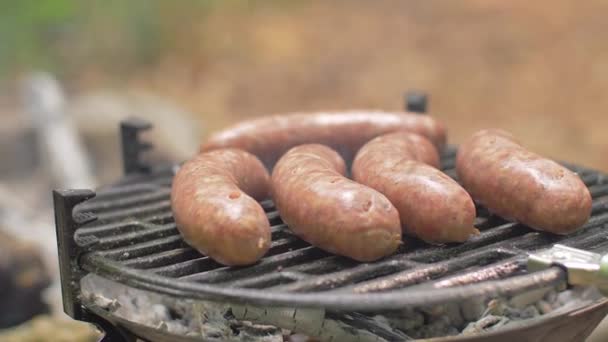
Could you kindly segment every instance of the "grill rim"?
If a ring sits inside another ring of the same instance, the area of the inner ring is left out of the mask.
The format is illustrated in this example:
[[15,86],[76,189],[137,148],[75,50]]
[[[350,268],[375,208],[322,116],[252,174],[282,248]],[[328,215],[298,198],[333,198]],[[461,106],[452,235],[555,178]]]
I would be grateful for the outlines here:
[[[452,287],[433,287],[421,288],[421,286],[392,289],[388,292],[350,293],[337,293],[333,291],[311,292],[273,292],[266,289],[230,287],[177,279],[149,272],[145,269],[136,269],[104,256],[103,252],[83,251],[78,260],[78,266],[84,270],[129,286],[180,298],[251,304],[259,306],[300,307],[322,307],[329,310],[344,311],[378,311],[402,309],[406,307],[417,307],[463,301],[476,297],[507,296],[542,287],[565,287],[567,275],[566,271],[558,267],[538,272],[511,276],[505,279],[485,280],[480,282]],[[598,179],[603,179],[608,176],[599,171],[565,162],[561,164]],[[457,146],[449,145],[444,151],[443,155],[452,167]],[[523,264],[527,258],[527,252],[520,250],[521,254],[512,257],[516,262]],[[115,185],[123,186],[129,178],[140,179],[138,175],[132,175]],[[77,215],[82,214],[77,208]],[[82,208],[88,208],[85,203]],[[75,230],[73,236],[78,234]]]
[[[310,293],[269,292],[264,289],[227,288],[206,284],[190,282],[176,282],[173,278],[159,277],[144,271],[137,270],[103,258],[92,253],[83,255],[81,261],[84,270],[135,288],[187,299],[207,300],[261,306],[292,307],[321,307],[328,310],[343,311],[386,311],[403,309],[409,307],[419,307],[465,301],[474,297],[485,298],[493,296],[508,296],[544,287],[560,287],[565,285],[567,277],[566,271],[557,266],[537,272],[515,276],[500,280],[494,280],[454,287],[419,289],[395,289],[388,292],[354,293],[337,294],[328,292]],[[522,262],[526,258],[522,255]]]

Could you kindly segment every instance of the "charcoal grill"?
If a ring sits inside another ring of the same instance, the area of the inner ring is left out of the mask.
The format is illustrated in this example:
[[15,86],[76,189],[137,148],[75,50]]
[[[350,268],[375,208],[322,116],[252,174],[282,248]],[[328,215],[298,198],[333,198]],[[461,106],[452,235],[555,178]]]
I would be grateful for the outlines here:
[[[241,308],[322,308],[326,314],[353,328],[367,330],[388,341],[398,340],[404,336],[376,325],[370,319],[375,313],[500,296],[511,296],[541,288],[563,288],[568,280],[567,270],[556,265],[533,273],[526,270],[529,252],[548,248],[557,243],[589,251],[608,252],[608,177],[600,172],[575,165],[565,165],[579,174],[593,196],[592,217],[583,229],[566,237],[539,232],[492,215],[484,207],[479,207],[476,225],[482,233],[463,244],[431,246],[419,241],[408,243],[395,254],[377,262],[359,263],[314,248],[290,233],[270,200],[261,203],[272,225],[272,248],[258,264],[246,267],[224,267],[189,247],[180,237],[172,217],[169,199],[171,183],[176,167],[168,164],[148,165],[140,160],[141,152],[151,147],[139,139],[140,132],[152,127],[148,123],[135,119],[122,122],[121,129],[125,177],[115,184],[98,190],[57,190],[53,192],[61,272],[64,309],[72,318],[97,324],[106,334],[106,340],[178,340],[191,341],[191,337],[180,337],[114,316],[111,312],[86,302],[81,296],[80,281],[86,274],[94,274],[128,286],[176,298],[229,303]],[[509,340],[516,336],[523,336],[525,341],[543,341],[551,336],[565,341],[586,337],[608,311],[605,300],[599,301],[556,317],[542,316],[513,328],[472,337],[452,337],[444,340],[481,341],[491,336],[493,341]],[[448,147],[442,157],[442,169],[453,178],[456,147]],[[411,96],[409,101],[426,101],[422,96]],[[409,103],[410,109],[427,107]]]

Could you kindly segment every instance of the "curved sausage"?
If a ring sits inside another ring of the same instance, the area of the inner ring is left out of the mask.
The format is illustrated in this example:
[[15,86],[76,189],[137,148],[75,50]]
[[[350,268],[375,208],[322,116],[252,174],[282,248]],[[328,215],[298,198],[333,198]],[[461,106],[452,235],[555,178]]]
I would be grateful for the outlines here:
[[273,171],[271,181],[273,198],[281,216],[295,234],[313,245],[335,254],[346,256],[359,261],[371,261],[392,254],[401,243],[401,229],[397,211],[385,196],[372,189],[345,178],[345,162],[334,150],[320,144],[310,144],[295,147],[288,151],[278,162]]
[[229,147],[240,148],[257,155],[270,169],[286,151],[295,146],[303,144],[316,143],[326,145],[338,151],[349,164],[357,150],[366,142],[379,135],[394,131],[404,130],[418,133],[430,139],[438,148],[442,148],[446,141],[446,134],[444,126],[430,116],[401,112],[363,111],[346,111],[338,112],[298,113],[265,117],[242,122],[212,135],[201,147],[201,151],[206,151],[218,148]]
[[476,215],[474,203],[470,196],[458,183],[438,169],[440,159],[437,151],[428,139],[415,134],[404,132],[397,132],[378,137],[365,144],[356,155],[352,168],[352,175],[354,180],[375,189],[385,195],[398,210],[404,233],[415,236],[430,243],[463,242],[480,232],[473,226]]
[[178,229],[187,242],[202,253],[225,265],[245,265],[254,263],[264,255],[269,248],[271,239],[270,226],[264,211],[256,200],[266,199],[269,186],[269,175],[262,163],[253,155],[239,149],[222,149],[200,154],[184,164],[174,177],[171,195],[171,205]]
[[567,234],[580,228],[590,217],[592,200],[588,189],[578,176],[564,167],[551,160],[547,159],[527,150],[516,141],[511,134],[501,130],[483,130],[476,133],[461,146],[458,152],[456,163],[458,175],[463,185],[474,198],[493,212],[503,217],[516,220],[533,228],[558,234]]

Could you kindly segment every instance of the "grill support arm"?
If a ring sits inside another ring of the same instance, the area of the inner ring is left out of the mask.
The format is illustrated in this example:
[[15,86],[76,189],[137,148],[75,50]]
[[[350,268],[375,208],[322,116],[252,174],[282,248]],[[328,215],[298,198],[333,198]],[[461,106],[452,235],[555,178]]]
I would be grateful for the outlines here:
[[149,166],[142,162],[141,157],[141,153],[152,148],[152,145],[148,143],[140,141],[140,133],[147,130],[151,129],[152,125],[147,121],[137,118],[130,118],[120,122],[120,130],[122,149],[122,153],[124,174],[128,175],[136,173],[146,173],[150,170]]
[[427,94],[423,92],[415,90],[409,90],[405,95],[405,110],[408,112],[412,112],[421,114],[425,114],[427,111]]
[[85,212],[73,214],[75,206],[95,196],[95,192],[88,190],[54,190],[53,195],[59,262],[63,305],[65,313],[74,319],[94,324],[105,333],[99,342],[135,342],[134,338],[129,338],[116,326],[89,311],[82,305],[80,297],[80,280],[84,274],[78,263],[82,249],[76,241],[74,235],[77,229],[83,225],[98,219],[91,213]]
[[555,266],[565,269],[567,273],[567,280],[569,285],[582,286],[595,286],[604,296],[608,296],[608,254],[602,255],[563,245],[557,244],[550,249],[535,253],[530,254],[528,261],[528,270],[532,271],[536,271]]

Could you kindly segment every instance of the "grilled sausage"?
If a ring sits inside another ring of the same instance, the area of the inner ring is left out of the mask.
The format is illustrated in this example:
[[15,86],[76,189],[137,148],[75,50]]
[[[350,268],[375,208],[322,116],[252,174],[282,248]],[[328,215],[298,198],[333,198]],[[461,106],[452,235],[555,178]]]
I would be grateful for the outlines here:
[[588,220],[591,210],[592,200],[589,192],[585,185],[577,175],[553,161],[542,157],[525,149],[507,132],[500,130],[483,130],[476,133],[461,146],[458,152],[456,163],[458,175],[463,185],[474,198],[493,212],[503,217],[516,220],[533,228],[558,234],[566,234],[577,230]]
[[476,215],[474,203],[468,193],[454,180],[439,170],[439,154],[429,140],[419,135],[406,132],[395,132],[375,138],[363,146],[356,155],[352,168],[353,179],[384,194],[398,210],[404,234],[412,235],[431,243],[462,242],[479,233],[473,225]]
[[257,200],[267,198],[269,186],[269,175],[262,163],[250,153],[236,149],[222,149],[200,154],[184,164],[177,173],[173,181],[171,197],[171,205],[178,229],[187,242],[202,253],[225,265],[245,265],[254,263],[262,257],[269,249],[271,237],[269,223],[264,211]]
[[288,151],[278,162],[273,171],[271,181],[273,198],[283,221],[287,223],[294,233],[309,243],[332,253],[346,256],[359,261],[372,261],[395,252],[401,242],[401,231],[398,213],[386,197],[378,192],[344,177],[345,171],[345,163],[338,153],[328,147],[317,144],[296,146]]
[[402,112],[360,111],[339,112],[300,113],[265,117],[243,122],[212,135],[201,147],[201,151],[206,151],[218,148],[229,147],[240,148],[257,155],[270,169],[286,150],[301,144],[317,143],[329,146],[338,151],[349,165],[357,150],[366,142],[379,135],[394,131],[403,130],[411,131],[427,137],[440,149],[446,143],[446,134],[444,126],[439,122],[428,116]]

